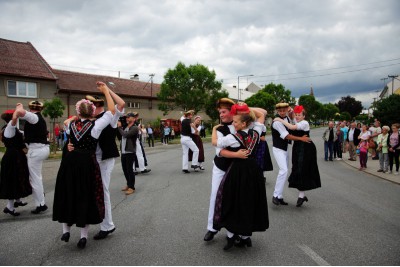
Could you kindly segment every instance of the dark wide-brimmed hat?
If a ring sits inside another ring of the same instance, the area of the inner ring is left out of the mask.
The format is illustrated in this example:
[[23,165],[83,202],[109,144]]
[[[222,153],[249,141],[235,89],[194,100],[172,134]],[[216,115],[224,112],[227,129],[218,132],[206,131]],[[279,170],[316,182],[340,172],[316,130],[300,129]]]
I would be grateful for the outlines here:
[[283,102],[276,104],[276,109],[284,108],[288,108],[289,106],[289,104],[284,102]]
[[218,100],[216,104],[216,108],[219,109],[223,108],[228,109],[230,110],[231,108],[235,103],[234,101],[228,98],[222,98]]
[[104,106],[104,100],[101,98],[97,96],[86,95],[86,99],[91,101],[96,107],[100,107]]
[[29,109],[33,110],[37,110],[41,111],[43,108],[43,103],[36,100],[34,101],[29,102],[28,106],[29,108]]

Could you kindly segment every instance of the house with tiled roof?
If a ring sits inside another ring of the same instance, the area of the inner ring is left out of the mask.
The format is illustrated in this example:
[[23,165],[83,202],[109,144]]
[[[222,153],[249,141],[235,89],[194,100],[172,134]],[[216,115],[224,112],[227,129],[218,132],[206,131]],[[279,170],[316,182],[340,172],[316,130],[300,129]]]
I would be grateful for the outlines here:
[[[125,79],[107,76],[90,74],[53,69],[40,54],[30,42],[20,42],[3,39],[0,38],[0,113],[6,110],[15,108],[16,103],[21,103],[26,107],[31,100],[37,100],[42,102],[49,101],[55,97],[59,97],[67,107],[63,115],[58,122],[61,122],[70,115],[75,115],[75,103],[79,100],[83,98],[88,94],[101,96],[96,88],[96,81],[103,81],[126,102],[125,111],[128,112],[133,111],[138,112],[142,122],[147,123],[163,117],[162,111],[158,110],[158,102],[156,96],[160,89],[160,84],[129,79]],[[179,119],[181,115],[179,111],[169,113],[168,117]]]

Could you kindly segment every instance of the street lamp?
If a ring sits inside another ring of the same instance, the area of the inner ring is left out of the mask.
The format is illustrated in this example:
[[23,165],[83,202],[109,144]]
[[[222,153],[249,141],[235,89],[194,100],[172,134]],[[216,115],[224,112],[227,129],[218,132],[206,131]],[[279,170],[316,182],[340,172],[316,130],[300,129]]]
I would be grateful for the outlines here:
[[244,75],[238,76],[238,102],[240,99],[240,94],[239,83],[239,79],[242,77],[250,77],[255,75],[252,74],[250,75]]

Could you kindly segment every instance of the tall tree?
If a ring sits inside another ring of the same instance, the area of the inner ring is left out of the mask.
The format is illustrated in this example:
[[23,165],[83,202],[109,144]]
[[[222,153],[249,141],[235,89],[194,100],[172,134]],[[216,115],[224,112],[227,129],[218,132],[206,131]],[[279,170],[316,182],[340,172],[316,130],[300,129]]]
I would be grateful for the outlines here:
[[349,96],[343,97],[335,104],[339,109],[340,113],[345,112],[351,113],[350,114],[352,118],[353,118],[360,114],[363,108],[361,101],[357,101],[355,98],[348,95]]
[[295,105],[296,101],[295,98],[291,95],[291,91],[289,89],[285,89],[285,87],[281,84],[275,85],[277,84],[271,83],[270,84],[263,86],[265,87],[261,90],[275,97],[276,101],[279,102],[285,102],[292,106]]
[[213,92],[213,94],[209,96],[209,100],[205,103],[205,112],[210,118],[213,123],[217,122],[219,119],[219,113],[217,109],[216,108],[216,104],[219,98],[227,98],[229,95],[227,91],[223,90],[221,91],[219,91]]
[[245,101],[248,106],[255,107],[259,107],[264,109],[267,110],[267,114],[269,117],[273,117],[275,110],[275,106],[278,101],[277,100],[274,96],[264,91],[260,90],[255,94],[245,100]]
[[374,117],[378,119],[381,123],[381,125],[387,125],[389,126],[394,123],[399,123],[400,121],[400,95],[394,94],[388,97],[381,100],[376,103],[376,108],[373,112]]
[[206,67],[200,64],[186,66],[181,62],[178,63],[174,69],[169,69],[164,77],[159,94],[157,95],[160,102],[158,106],[166,115],[171,111],[177,109],[185,110],[192,109],[196,112],[206,108],[206,103],[214,101],[212,99],[221,89],[222,82],[216,80],[216,75],[215,71],[211,71]]
[[324,120],[325,121],[333,120],[335,117],[336,113],[339,113],[339,109],[336,105],[331,103],[326,103],[328,104],[323,104],[321,109],[319,113],[319,118]]
[[315,121],[317,117],[317,115],[320,110],[322,106],[322,104],[316,100],[314,96],[312,95],[303,95],[299,97],[298,104],[303,106],[305,109],[307,113],[308,118],[309,118],[313,121]]
[[[66,106],[63,103],[60,98],[56,97],[49,101],[45,100],[42,113],[44,117],[48,117],[49,116],[51,120],[51,136],[53,136],[52,141],[53,142],[55,143],[56,141],[54,134],[54,130],[55,120],[63,115],[64,110]],[[56,152],[57,146],[55,145],[54,148],[54,153]]]

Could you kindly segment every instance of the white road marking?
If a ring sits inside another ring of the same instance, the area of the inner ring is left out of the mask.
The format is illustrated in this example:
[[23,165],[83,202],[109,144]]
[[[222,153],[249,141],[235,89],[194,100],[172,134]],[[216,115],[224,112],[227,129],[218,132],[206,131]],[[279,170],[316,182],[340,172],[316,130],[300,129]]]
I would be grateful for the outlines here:
[[309,247],[305,245],[298,245],[298,247],[314,261],[320,266],[329,266],[331,265],[327,262],[314,251]]

